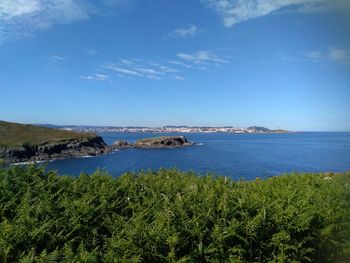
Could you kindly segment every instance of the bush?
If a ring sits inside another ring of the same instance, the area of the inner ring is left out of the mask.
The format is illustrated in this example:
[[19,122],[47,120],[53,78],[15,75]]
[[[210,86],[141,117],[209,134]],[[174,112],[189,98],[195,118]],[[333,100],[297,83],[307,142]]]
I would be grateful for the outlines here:
[[350,174],[335,175],[315,174],[295,174],[278,176],[263,180],[235,182],[226,177],[204,176],[172,170],[163,170],[124,174],[116,179],[102,171],[96,171],[93,175],[82,174],[78,177],[60,176],[53,171],[45,172],[43,168],[29,166],[25,168],[16,167],[0,171],[0,262],[190,262],[348,262],[349,258],[350,217],[349,213],[350,189]]

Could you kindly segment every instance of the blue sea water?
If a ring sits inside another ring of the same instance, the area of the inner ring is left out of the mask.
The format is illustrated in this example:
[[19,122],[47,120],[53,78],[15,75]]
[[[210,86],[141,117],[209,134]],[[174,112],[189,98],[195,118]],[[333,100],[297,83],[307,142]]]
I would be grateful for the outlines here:
[[[77,175],[82,172],[91,173],[98,168],[104,169],[116,176],[126,172],[152,169],[157,170],[161,168],[176,168],[187,171],[195,171],[202,174],[211,173],[229,176],[234,179],[242,178],[249,180],[259,177],[266,177],[291,172],[339,172],[350,170],[350,132],[306,132],[304,133],[272,134],[251,134],[199,133],[181,134],[186,136],[189,141],[196,142],[197,146],[169,149],[123,149],[106,155],[88,158],[80,158],[54,161],[47,164],[47,168],[57,170],[61,174],[70,174]],[[159,136],[159,134],[139,133],[102,133],[101,135],[107,144],[111,144],[116,140],[134,141],[141,138]],[[161,134],[165,135],[175,135],[173,134]]]

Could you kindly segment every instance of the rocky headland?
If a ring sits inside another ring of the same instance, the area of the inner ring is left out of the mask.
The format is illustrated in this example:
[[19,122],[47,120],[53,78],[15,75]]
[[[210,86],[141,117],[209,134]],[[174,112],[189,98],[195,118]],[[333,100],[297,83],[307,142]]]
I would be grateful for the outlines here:
[[105,143],[101,137],[91,133],[83,133],[62,131],[57,129],[12,123],[0,121],[0,161],[9,164],[14,163],[36,161],[43,161],[57,159],[62,159],[87,156],[93,156],[111,152],[111,148]]
[[146,138],[138,140],[134,143],[132,143],[125,141],[117,141],[113,143],[112,148],[113,149],[137,148],[165,148],[182,147],[191,146],[195,144],[193,143],[188,141],[186,137],[184,136],[160,136],[162,137],[158,137]]
[[59,159],[64,159],[77,157],[90,156],[94,156],[99,155],[110,152],[111,148],[106,144],[104,142],[102,138],[98,136],[90,138],[74,139],[66,141],[62,141],[50,142],[38,145],[23,145],[19,147],[12,148],[2,147],[0,145],[0,159],[2,159],[7,163],[15,163],[33,161],[41,161]]

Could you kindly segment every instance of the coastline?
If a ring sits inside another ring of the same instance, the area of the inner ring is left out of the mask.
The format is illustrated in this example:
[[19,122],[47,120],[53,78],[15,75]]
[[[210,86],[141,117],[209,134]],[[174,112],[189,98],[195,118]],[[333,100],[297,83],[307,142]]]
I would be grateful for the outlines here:
[[51,142],[39,145],[24,146],[16,148],[9,149],[5,147],[0,147],[0,160],[4,160],[5,165],[16,166],[40,163],[49,162],[56,160],[64,160],[74,158],[89,158],[106,154],[122,149],[131,148],[154,149],[164,149],[186,147],[195,145],[195,143],[189,142],[185,136],[167,136],[146,138],[135,141],[135,143],[131,143],[124,141],[116,141],[109,147],[99,135],[88,139],[80,140],[75,139],[67,141],[57,142]]
[[19,164],[45,162],[53,160],[66,159],[81,157],[85,158],[105,154],[112,151],[111,147],[106,144],[100,135],[89,138],[75,139],[59,141],[49,142],[38,145],[23,145],[19,147],[0,147],[0,159],[6,164]]
[[[68,158],[55,158],[43,160],[37,160],[27,161],[12,163],[6,164],[11,167],[12,166],[17,166],[30,165],[35,164],[50,163],[59,160],[65,160],[79,158],[91,158],[103,155],[102,153],[101,155],[97,155],[91,156],[93,155],[79,156],[75,156]],[[107,154],[106,152],[105,154]]]

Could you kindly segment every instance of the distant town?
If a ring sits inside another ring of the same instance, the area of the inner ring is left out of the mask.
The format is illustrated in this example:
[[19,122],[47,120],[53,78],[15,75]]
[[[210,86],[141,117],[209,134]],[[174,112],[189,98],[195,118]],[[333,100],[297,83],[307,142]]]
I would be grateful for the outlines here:
[[65,126],[60,129],[70,131],[95,132],[95,133],[112,132],[139,133],[286,133],[290,131],[279,129],[273,130],[263,127],[254,126],[246,128],[234,127],[230,126],[218,127],[201,127],[179,126],[174,126],[152,127],[123,127],[101,126]]

